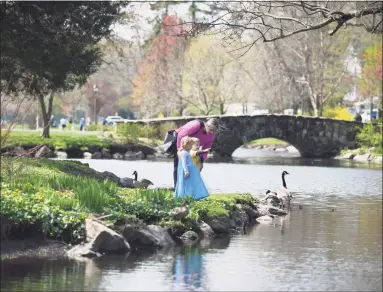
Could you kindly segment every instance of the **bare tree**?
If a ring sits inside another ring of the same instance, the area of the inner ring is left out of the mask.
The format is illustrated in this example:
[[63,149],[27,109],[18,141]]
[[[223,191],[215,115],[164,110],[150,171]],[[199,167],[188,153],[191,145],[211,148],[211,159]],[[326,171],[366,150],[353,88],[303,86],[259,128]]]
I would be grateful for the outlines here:
[[223,2],[215,2],[210,5],[210,10],[214,12],[214,16],[199,22],[193,22],[189,29],[184,31],[185,36],[193,36],[205,32],[226,34],[226,41],[231,41],[239,38],[248,39],[248,43],[242,47],[244,55],[257,41],[270,42],[306,32],[325,28],[329,28],[328,35],[333,36],[340,28],[350,25],[363,26],[369,33],[382,33],[382,23],[383,1],[362,1],[358,2],[334,1],[267,1]]
[[226,53],[224,49],[220,47],[217,41],[205,37],[198,40],[191,45],[186,55],[184,74],[184,95],[186,101],[200,110],[203,114],[207,115],[211,113],[214,109],[218,108],[220,114],[225,114],[229,103],[235,101],[236,97],[236,92],[241,90],[238,87],[241,78],[239,65],[232,62],[232,58]]

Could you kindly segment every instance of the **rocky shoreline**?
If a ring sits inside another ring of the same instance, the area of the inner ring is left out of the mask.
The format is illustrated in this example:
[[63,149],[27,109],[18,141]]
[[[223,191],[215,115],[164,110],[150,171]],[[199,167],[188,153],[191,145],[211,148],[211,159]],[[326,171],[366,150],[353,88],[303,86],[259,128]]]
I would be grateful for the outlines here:
[[255,149],[272,151],[277,152],[286,152],[294,154],[299,154],[299,151],[293,146],[289,144],[264,144],[258,145],[260,144],[246,144],[248,145],[244,145],[243,148],[248,149]]
[[335,159],[353,161],[353,162],[373,164],[383,164],[383,156],[381,155],[377,155],[370,152],[362,154],[358,154],[360,153],[360,149],[357,149],[353,150],[335,157]]
[[6,156],[37,157],[35,158],[46,157],[44,158],[74,159],[114,159],[123,160],[146,159],[150,157],[154,157],[159,155],[157,150],[154,148],[146,145],[134,144],[113,144],[107,147],[103,147],[94,145],[89,146],[85,149],[73,146],[66,149],[56,149],[52,146],[43,144],[44,145],[22,146],[11,148],[6,148],[1,155]]
[[12,259],[20,257],[34,257],[49,258],[66,257],[77,260],[85,260],[102,256],[106,254],[121,254],[131,252],[147,250],[152,251],[178,245],[194,245],[202,241],[207,241],[219,237],[232,235],[246,232],[246,228],[255,224],[269,224],[272,219],[281,216],[287,215],[286,211],[278,208],[268,201],[258,202],[254,199],[251,203],[239,200],[229,216],[216,215],[204,217],[204,221],[200,220],[194,231],[175,226],[169,227],[164,227],[154,224],[147,225],[138,219],[131,219],[112,225],[105,224],[102,220],[95,218],[86,219],[85,224],[86,241],[74,246],[60,241],[38,239],[18,240],[5,240],[1,250],[1,259]]

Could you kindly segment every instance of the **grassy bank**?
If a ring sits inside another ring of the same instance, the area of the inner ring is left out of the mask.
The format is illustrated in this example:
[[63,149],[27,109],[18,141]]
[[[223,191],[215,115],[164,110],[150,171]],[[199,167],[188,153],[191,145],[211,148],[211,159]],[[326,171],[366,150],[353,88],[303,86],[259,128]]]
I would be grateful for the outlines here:
[[2,193],[1,204],[2,236],[28,236],[28,234],[43,234],[48,237],[74,242],[78,242],[84,239],[84,229],[83,225],[85,218],[93,216],[111,215],[108,219],[109,223],[114,224],[130,218],[140,218],[146,223],[154,223],[170,227],[177,226],[196,231],[198,220],[213,216],[229,216],[234,209],[236,203],[245,201],[250,203],[255,200],[248,194],[226,195],[213,195],[208,199],[196,202],[189,198],[190,206],[190,214],[181,222],[172,220],[168,212],[175,207],[181,205],[181,201],[173,198],[173,192],[164,190],[126,189],[119,188],[115,182],[104,180],[88,167],[72,161],[56,161],[45,159],[24,158],[20,159],[2,157],[1,180]]
[[274,138],[262,138],[264,139],[259,139],[251,141],[245,144],[248,145],[288,145],[288,143],[282,140],[281,140]]
[[6,145],[10,147],[16,146],[27,147],[39,145],[46,144],[55,148],[56,149],[66,149],[70,147],[75,147],[84,148],[91,145],[103,147],[111,146],[112,141],[103,139],[94,134],[81,134],[70,132],[60,132],[62,133],[53,132],[50,134],[51,138],[42,138],[40,132],[32,132],[12,131],[6,141]]
[[69,148],[78,148],[87,151],[88,146],[97,146],[107,148],[113,144],[119,144],[134,143],[152,147],[158,145],[160,141],[153,139],[149,139],[145,137],[137,137],[137,139],[130,139],[130,135],[126,134],[126,136],[106,132],[105,136],[99,135],[99,136],[94,133],[62,132],[51,132],[50,138],[42,138],[40,132],[24,131],[12,131],[5,141],[5,147],[33,147],[33,146],[45,144],[57,150],[65,150]]

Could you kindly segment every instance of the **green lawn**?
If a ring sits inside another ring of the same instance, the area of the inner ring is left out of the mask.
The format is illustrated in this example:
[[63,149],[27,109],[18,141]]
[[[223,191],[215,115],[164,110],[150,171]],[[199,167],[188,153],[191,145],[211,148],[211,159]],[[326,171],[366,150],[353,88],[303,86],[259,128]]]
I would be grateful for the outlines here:
[[98,137],[94,134],[78,134],[71,132],[63,132],[61,133],[53,132],[50,134],[51,138],[42,138],[40,132],[31,132],[13,131],[5,141],[5,145],[10,147],[17,146],[33,146],[43,144],[47,144],[52,146],[58,149],[66,149],[71,146],[86,147],[90,145],[95,145],[103,147],[108,146],[112,143],[102,139]]
[[274,138],[262,138],[264,139],[259,139],[248,142],[247,144],[256,145],[286,145],[290,143],[285,142],[285,141]]

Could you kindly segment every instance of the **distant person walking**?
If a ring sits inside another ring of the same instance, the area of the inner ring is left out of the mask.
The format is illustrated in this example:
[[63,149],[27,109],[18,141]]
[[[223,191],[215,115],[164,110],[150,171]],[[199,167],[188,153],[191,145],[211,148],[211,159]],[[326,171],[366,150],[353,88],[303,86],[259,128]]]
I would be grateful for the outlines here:
[[80,126],[80,131],[83,131],[85,126],[85,120],[83,116],[80,120],[80,124],[79,122]]
[[362,122],[362,117],[360,113],[360,112],[357,111],[354,117],[354,121],[358,122]]
[[67,119],[64,117],[63,116],[60,120],[60,124],[63,131],[66,127],[67,125]]

